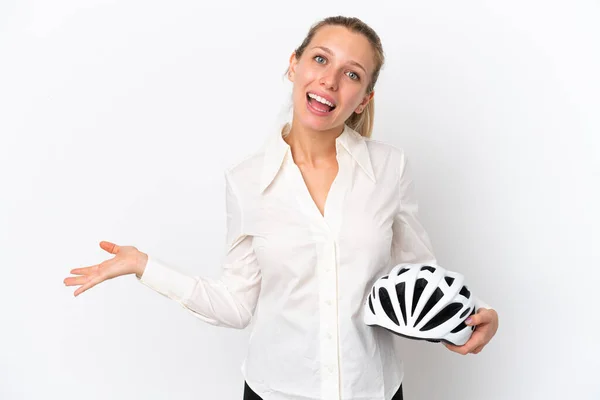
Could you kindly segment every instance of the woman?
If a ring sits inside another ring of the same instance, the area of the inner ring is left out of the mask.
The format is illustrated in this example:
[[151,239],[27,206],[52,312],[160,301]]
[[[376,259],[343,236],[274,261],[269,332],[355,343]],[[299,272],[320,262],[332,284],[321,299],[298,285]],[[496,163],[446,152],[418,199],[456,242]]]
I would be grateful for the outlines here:
[[[419,221],[409,166],[403,150],[369,139],[373,124],[374,88],[384,57],[380,39],[372,29],[356,18],[330,17],[314,25],[301,45],[291,55],[287,76],[293,84],[293,118],[272,136],[264,148],[226,170],[227,250],[221,278],[216,280],[187,276],[132,247],[101,242],[100,247],[116,256],[98,265],[71,270],[78,276],[65,279],[65,284],[79,286],[76,296],[107,279],[134,273],[142,283],[178,302],[197,317],[210,324],[241,329],[253,320],[254,326],[242,371],[246,381],[244,399],[288,400],[293,399],[402,399],[403,364],[393,352],[393,335],[384,330],[368,326],[362,322],[362,304],[373,282],[400,262],[435,262],[429,238]],[[463,354],[479,352],[494,337],[498,324],[498,314],[478,299],[478,311],[470,322],[477,327],[468,343],[459,347],[447,345],[449,349]]]

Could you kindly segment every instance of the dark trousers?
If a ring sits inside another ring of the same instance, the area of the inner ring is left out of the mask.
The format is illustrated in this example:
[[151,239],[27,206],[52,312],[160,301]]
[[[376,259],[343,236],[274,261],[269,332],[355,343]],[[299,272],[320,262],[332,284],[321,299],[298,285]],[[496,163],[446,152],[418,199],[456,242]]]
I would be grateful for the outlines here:
[[[243,400],[262,400],[247,384],[245,381]],[[403,400],[403,397],[402,384],[391,400]]]

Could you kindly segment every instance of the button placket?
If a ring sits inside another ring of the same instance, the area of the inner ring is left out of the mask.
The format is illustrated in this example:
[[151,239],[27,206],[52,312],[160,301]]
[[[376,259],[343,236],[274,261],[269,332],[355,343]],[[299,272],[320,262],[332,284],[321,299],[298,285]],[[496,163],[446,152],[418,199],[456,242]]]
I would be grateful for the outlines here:
[[337,297],[337,275],[335,243],[331,238],[330,232],[326,232],[328,233],[322,237],[322,241],[318,247],[320,249],[318,270],[319,274],[320,297],[319,300],[320,304],[321,324],[321,358],[323,375],[322,376],[322,393],[324,398],[331,399],[339,399],[340,390],[339,387],[339,357],[338,334]]

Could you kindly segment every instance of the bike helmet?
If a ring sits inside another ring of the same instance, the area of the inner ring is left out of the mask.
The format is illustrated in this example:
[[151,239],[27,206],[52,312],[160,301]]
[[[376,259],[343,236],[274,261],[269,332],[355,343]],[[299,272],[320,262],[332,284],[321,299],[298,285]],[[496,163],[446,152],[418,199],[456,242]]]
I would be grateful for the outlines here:
[[399,264],[393,268],[389,274],[381,277],[376,280],[364,305],[364,322],[368,325],[378,325],[400,336],[412,339],[434,342],[442,341],[459,346],[465,344],[471,336],[475,326],[467,326],[464,322],[469,316],[475,314],[474,299],[464,282],[464,278],[461,274],[446,270],[438,265],[426,264]]

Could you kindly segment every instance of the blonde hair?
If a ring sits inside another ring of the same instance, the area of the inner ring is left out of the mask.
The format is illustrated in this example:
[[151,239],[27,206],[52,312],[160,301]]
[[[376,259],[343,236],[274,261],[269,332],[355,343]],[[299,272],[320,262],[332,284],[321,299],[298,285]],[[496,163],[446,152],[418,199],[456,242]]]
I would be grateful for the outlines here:
[[[385,61],[385,57],[380,39],[376,32],[361,20],[355,17],[333,16],[324,19],[313,25],[302,43],[299,47],[295,49],[296,58],[299,59],[319,29],[324,26],[332,25],[345,27],[355,33],[362,34],[370,43],[373,49],[375,61],[375,67],[369,84],[365,93],[371,93],[373,90]],[[374,123],[374,113],[375,109],[374,102],[374,97],[368,103],[364,110],[359,114],[354,112],[345,122],[348,126],[364,137],[371,137]],[[284,75],[287,76],[289,68]]]

